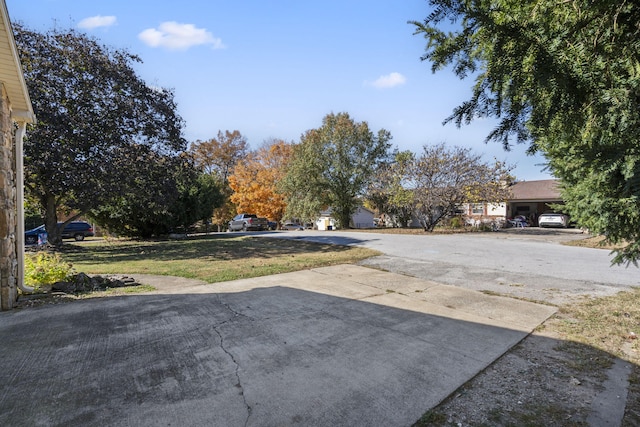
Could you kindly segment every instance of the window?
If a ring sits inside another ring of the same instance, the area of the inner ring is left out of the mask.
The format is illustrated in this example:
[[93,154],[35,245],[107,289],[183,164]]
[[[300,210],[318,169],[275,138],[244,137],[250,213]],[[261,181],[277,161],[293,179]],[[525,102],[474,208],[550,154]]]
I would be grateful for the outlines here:
[[484,204],[480,203],[476,203],[472,205],[472,214],[475,215],[483,215],[484,213]]

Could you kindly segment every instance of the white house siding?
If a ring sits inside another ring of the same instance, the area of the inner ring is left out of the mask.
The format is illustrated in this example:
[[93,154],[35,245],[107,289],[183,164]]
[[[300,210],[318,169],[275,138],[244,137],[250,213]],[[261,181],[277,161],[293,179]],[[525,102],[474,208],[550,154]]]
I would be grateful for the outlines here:
[[487,217],[492,219],[497,218],[505,218],[507,214],[507,203],[500,203],[496,204],[492,203],[479,203],[477,204],[468,204],[464,205],[463,210],[465,215],[471,217],[476,218],[480,218]]
[[375,226],[374,221],[374,213],[366,208],[360,207],[356,211],[352,216],[352,226],[355,228],[371,228]]
[[[359,207],[356,212],[351,216],[351,227],[358,228],[371,228],[375,227],[374,218],[374,213],[371,211],[363,207]],[[329,209],[320,213],[320,217],[316,221],[315,226],[319,231],[330,230],[336,230],[336,222],[332,215],[333,215],[333,209]]]

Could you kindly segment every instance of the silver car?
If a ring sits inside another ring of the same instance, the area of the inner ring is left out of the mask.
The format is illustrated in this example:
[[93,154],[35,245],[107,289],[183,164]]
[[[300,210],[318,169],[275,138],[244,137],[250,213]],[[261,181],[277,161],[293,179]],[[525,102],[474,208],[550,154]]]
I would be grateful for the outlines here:
[[569,218],[567,215],[560,213],[545,213],[540,215],[538,219],[538,226],[542,228],[545,227],[556,227],[567,228],[569,224]]

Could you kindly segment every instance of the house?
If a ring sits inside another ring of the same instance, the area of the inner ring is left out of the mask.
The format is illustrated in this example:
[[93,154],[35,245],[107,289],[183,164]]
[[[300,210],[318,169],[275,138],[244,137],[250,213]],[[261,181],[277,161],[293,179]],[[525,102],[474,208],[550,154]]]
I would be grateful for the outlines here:
[[507,214],[512,217],[522,215],[535,221],[540,214],[553,210],[550,205],[559,204],[563,204],[563,200],[560,192],[558,180],[551,179],[549,180],[527,181],[518,182],[511,187],[512,196],[508,202],[507,210]]
[[375,226],[374,219],[375,213],[368,209],[363,206],[359,206],[356,211],[351,218],[351,222],[350,226],[354,228],[371,228]]
[[562,204],[563,202],[559,187],[559,181],[555,179],[544,180],[526,181],[517,182],[510,187],[511,193],[511,197],[505,203],[483,203],[467,204],[462,207],[461,213],[471,219],[489,221],[502,218],[506,219],[518,216],[523,216],[528,219],[532,225],[537,225],[537,219],[540,214],[551,211],[551,205]]
[[5,1],[0,0],[0,131],[1,138],[0,145],[0,218],[0,309],[5,310],[13,308],[17,299],[18,288],[28,291],[32,290],[24,286],[24,220],[23,141],[26,131],[26,124],[35,123],[35,118],[23,74]]

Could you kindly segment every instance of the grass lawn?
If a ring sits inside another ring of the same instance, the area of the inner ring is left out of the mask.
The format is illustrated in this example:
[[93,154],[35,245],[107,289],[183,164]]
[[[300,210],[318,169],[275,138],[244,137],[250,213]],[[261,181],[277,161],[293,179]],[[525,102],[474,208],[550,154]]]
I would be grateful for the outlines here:
[[166,275],[197,279],[211,283],[294,271],[323,266],[356,262],[379,254],[379,252],[363,248],[331,245],[291,240],[242,236],[212,235],[181,240],[159,241],[106,240],[86,243],[79,245],[67,245],[61,254],[62,258],[73,265],[76,271],[91,274],[145,274]]

